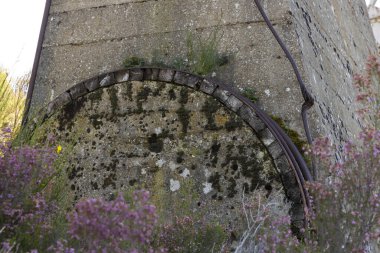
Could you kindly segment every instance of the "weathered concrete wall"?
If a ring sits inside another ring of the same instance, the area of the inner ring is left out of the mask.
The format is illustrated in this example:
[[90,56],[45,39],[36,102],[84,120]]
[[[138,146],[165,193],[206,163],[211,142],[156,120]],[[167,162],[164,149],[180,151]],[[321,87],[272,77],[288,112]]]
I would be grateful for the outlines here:
[[[162,62],[170,67],[179,59],[186,60],[189,49],[187,39],[198,40],[198,35],[206,41],[210,34],[217,32],[222,37],[216,47],[220,55],[228,55],[228,63],[218,68],[211,75],[237,88],[252,87],[256,89],[260,104],[268,113],[281,117],[287,125],[303,134],[300,113],[302,98],[290,65],[260,16],[252,0],[103,0],[94,1],[54,0],[49,18],[36,84],[32,101],[33,112],[75,84],[92,77],[121,68],[124,59],[136,56],[144,59],[148,62]],[[314,136],[321,133],[331,135],[337,143],[358,131],[358,123],[353,114],[352,104],[354,93],[351,87],[352,75],[363,67],[367,55],[374,51],[375,47],[363,1],[344,1],[333,0],[322,3],[300,0],[265,0],[263,4],[279,33],[294,55],[309,88],[316,101],[316,105],[311,116],[311,126]],[[134,146],[119,143],[117,137],[126,133],[126,126],[118,123],[128,108],[128,96],[123,98],[124,91],[119,87],[96,93],[104,101],[97,105],[86,98],[76,101],[80,104],[72,108],[83,120],[75,118],[68,119],[66,123],[71,129],[57,125],[61,137],[89,129],[89,134],[97,140],[77,143],[71,160],[73,164],[79,162],[90,163],[73,169],[80,176],[73,185],[77,197],[96,190],[95,183],[104,194],[130,183],[114,179],[123,176],[124,163],[117,164],[109,157],[118,156],[122,159],[134,150]],[[156,169],[160,156],[149,153],[149,140],[159,138],[159,133],[153,132],[156,128],[164,129],[171,122],[162,122],[154,128],[150,128],[150,121],[158,120],[162,112],[156,112],[146,117],[135,114],[131,124],[139,125],[135,133],[144,133],[144,137],[130,136],[139,140],[134,145],[141,148],[135,160],[145,165],[134,165],[131,180],[135,179],[146,164]],[[163,167],[170,165],[187,142],[196,147],[202,141],[206,142],[200,147],[205,160],[212,164],[211,153],[214,139],[203,135],[196,125],[206,122],[207,117],[199,117],[193,126],[198,132],[184,141],[180,138],[193,134],[185,131],[182,136],[176,130],[170,129],[175,138],[166,140],[170,146],[170,142],[176,142],[173,148],[165,150]],[[248,136],[248,128],[242,127],[234,133],[226,131],[226,123],[235,118],[224,111],[219,120],[226,116],[226,120],[215,133],[218,143],[225,138],[239,139],[242,146],[245,142],[257,145],[257,141]],[[247,151],[220,146],[225,155],[236,156],[238,151],[247,159],[253,155],[250,151],[264,152],[264,147]],[[90,158],[96,165],[91,165],[87,155],[92,151],[97,152],[97,145],[102,147],[109,160],[102,165],[101,156]],[[207,103],[201,96],[194,95],[191,114],[202,114],[202,108],[196,103]],[[95,180],[80,171],[86,167],[92,177],[97,174],[98,165],[110,168]],[[216,198],[228,196],[231,176],[223,179],[227,188],[221,188],[222,194],[215,194]],[[165,174],[167,180],[183,180],[179,171],[167,170],[169,174]],[[191,130],[183,126],[180,114],[175,121],[172,110],[173,127]],[[198,158],[187,157],[191,162],[183,166],[191,172],[191,164],[201,164]],[[138,110],[151,106],[150,101],[138,99]],[[179,103],[181,91],[173,88],[173,103]],[[228,174],[221,163],[219,158],[215,168]],[[111,139],[96,139],[106,133],[101,131],[108,131]],[[283,179],[284,184],[297,185],[291,178]],[[204,171],[197,174],[199,181],[205,183]],[[171,181],[165,181],[161,186],[167,190]],[[256,163],[263,167],[270,158]],[[157,106],[163,103],[163,99],[151,102]],[[98,115],[101,114],[106,123],[100,124]],[[121,109],[115,107],[115,100],[122,104]],[[203,186],[198,185],[195,191],[200,193]],[[148,181],[154,186],[153,175]],[[170,90],[166,90],[169,101],[170,106]],[[244,180],[235,184],[241,188]],[[136,88],[134,97],[141,91]],[[295,201],[301,211],[300,201]],[[113,145],[121,147],[113,150]],[[296,199],[301,199],[296,191]],[[128,130],[135,129],[130,125]]]
[[360,130],[360,124],[354,113],[358,109],[354,106],[355,92],[352,85],[353,74],[362,72],[368,55],[375,52],[375,45],[373,35],[369,24],[365,1],[352,0],[346,1],[335,0],[323,1],[291,0],[291,8],[294,18],[296,31],[302,56],[302,63],[305,75],[309,84],[310,91],[316,99],[315,110],[317,114],[316,121],[312,127],[318,130],[318,132],[326,134],[338,143],[343,139],[351,139]]
[[[186,59],[187,48],[186,43],[189,32],[201,35],[204,39],[211,33],[217,30],[223,35],[218,47],[219,52],[230,56],[229,63],[216,71],[216,77],[240,88],[250,86],[257,90],[262,104],[270,113],[279,115],[294,128],[302,132],[298,113],[301,102],[300,93],[289,65],[280,48],[263,22],[252,0],[240,0],[236,1],[226,0],[197,0],[185,1],[181,0],[139,1],[121,0],[93,1],[74,1],[62,0],[53,2],[42,55],[33,101],[34,106],[45,103],[76,83],[98,74],[121,68],[123,60],[128,57],[136,56],[150,60],[155,57],[171,66],[176,58]],[[266,9],[300,64],[300,54],[296,35],[289,9],[289,0],[265,1]]]
[[[83,197],[98,196],[109,198],[115,197],[120,192],[124,193],[143,188],[151,191],[161,219],[170,220],[177,216],[203,217],[208,221],[214,221],[237,235],[245,228],[244,217],[241,207],[243,193],[247,201],[258,191],[265,191],[268,195],[283,188],[283,199],[290,200],[293,224],[300,226],[303,216],[300,194],[294,175],[284,161],[281,149],[276,148],[276,141],[267,137],[265,126],[258,119],[250,118],[245,123],[241,116],[245,107],[241,104],[235,103],[227,107],[211,96],[184,86],[154,81],[129,81],[98,89],[92,92],[70,93],[73,99],[62,108],[55,106],[49,118],[36,128],[32,135],[31,142],[43,143],[47,136],[54,136],[54,144],[63,146],[59,161],[63,173],[60,178],[66,183],[63,188],[71,204]],[[98,87],[104,79],[97,79],[97,85],[93,84]],[[60,99],[56,103],[65,104]],[[76,98],[78,94],[85,95]]]
[[[170,65],[178,58],[185,59],[187,50],[186,41],[190,31],[206,38],[211,33],[217,30],[223,35],[218,47],[219,52],[230,56],[229,63],[216,71],[216,77],[240,88],[253,87],[257,90],[260,102],[269,113],[282,117],[289,126],[303,134],[299,113],[302,99],[290,65],[261,18],[252,0],[193,0],[189,1],[177,0],[100,0],[96,1],[84,0],[79,1],[59,0],[53,1],[32,103],[33,109],[46,103],[77,82],[99,74],[121,68],[124,59],[135,55],[150,61],[154,59]],[[353,115],[354,110],[351,106],[354,96],[351,86],[353,73],[360,71],[368,54],[374,52],[374,42],[368,21],[364,1],[343,1],[334,0],[321,3],[298,0],[264,0],[263,4],[275,27],[291,50],[300,66],[309,88],[316,99],[315,114],[311,116],[313,135],[327,134],[338,140],[358,131],[358,125]]]

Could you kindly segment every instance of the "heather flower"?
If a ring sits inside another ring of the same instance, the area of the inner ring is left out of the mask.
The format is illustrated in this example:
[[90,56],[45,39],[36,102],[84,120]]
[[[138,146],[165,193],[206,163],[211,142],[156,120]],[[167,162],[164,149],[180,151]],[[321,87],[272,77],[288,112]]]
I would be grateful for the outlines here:
[[[162,252],[162,250],[156,251],[149,246],[152,240],[154,227],[157,221],[156,209],[153,205],[149,204],[149,192],[145,191],[136,191],[133,195],[133,203],[127,203],[121,194],[114,201],[106,201],[102,199],[91,198],[83,200],[75,206],[75,210],[68,216],[69,226],[69,234],[72,240],[69,244],[81,252]],[[57,252],[66,252],[68,248],[63,248],[66,250]],[[61,244],[57,248],[63,249]]]
[[[55,158],[54,152],[50,148],[15,147],[11,145],[9,130],[4,130],[0,135],[0,210],[0,226],[4,227],[4,231],[0,239],[4,240],[13,237],[17,238],[26,235],[34,236],[36,231],[42,232],[49,227],[47,223],[50,214],[54,208],[54,204],[46,202],[43,189],[54,172],[53,165]],[[25,245],[20,245],[21,248]]]

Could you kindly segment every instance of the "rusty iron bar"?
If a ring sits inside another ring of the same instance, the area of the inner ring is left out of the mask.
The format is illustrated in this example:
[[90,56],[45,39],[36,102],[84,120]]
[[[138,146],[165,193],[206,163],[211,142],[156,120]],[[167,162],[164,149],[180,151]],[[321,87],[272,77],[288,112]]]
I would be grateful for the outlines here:
[[[310,146],[312,144],[313,140],[311,135],[307,117],[307,112],[314,104],[314,99],[308,91],[299,71],[298,67],[294,59],[294,58],[281,38],[274,28],[272,24],[262,6],[259,0],[254,0],[255,3],[260,13],[269,29],[284,52],[292,67],[297,79],[301,91],[304,99],[304,103],[302,104],[301,115],[307,140]],[[314,179],[317,179],[317,172],[314,160],[315,160],[313,156],[312,161],[312,174]]]

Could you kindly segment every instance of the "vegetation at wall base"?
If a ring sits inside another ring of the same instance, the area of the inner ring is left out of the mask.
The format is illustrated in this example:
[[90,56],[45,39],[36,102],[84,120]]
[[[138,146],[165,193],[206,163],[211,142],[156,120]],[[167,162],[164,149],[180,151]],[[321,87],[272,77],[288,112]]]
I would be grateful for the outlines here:
[[12,132],[15,136],[18,132],[20,127],[24,109],[26,96],[26,91],[29,80],[30,75],[26,75],[15,80],[10,79],[8,72],[4,70],[0,69],[0,129],[7,127],[12,129]]
[[165,61],[162,57],[162,55],[166,55],[156,50],[152,59],[148,60],[141,57],[134,56],[128,57],[124,60],[123,65],[126,68],[148,66],[168,68],[174,68],[180,70],[186,71],[203,76],[211,74],[220,67],[229,63],[229,56],[219,53],[218,48],[222,36],[218,29],[213,30],[206,39],[200,36],[189,33],[186,40],[187,52],[185,57],[179,57],[169,63],[165,63]]

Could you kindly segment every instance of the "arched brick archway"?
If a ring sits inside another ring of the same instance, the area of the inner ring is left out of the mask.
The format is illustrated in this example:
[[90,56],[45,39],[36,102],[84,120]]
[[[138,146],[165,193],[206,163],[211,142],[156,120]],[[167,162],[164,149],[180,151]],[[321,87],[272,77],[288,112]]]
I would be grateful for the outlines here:
[[[60,112],[64,106],[72,104],[71,110],[76,110],[76,101],[89,96],[102,89],[108,89],[114,85],[133,82],[161,82],[203,93],[217,100],[242,120],[253,130],[252,134],[258,138],[267,151],[279,175],[287,197],[292,204],[291,212],[293,223],[298,227],[302,227],[304,220],[303,210],[308,206],[307,193],[304,187],[304,178],[310,179],[309,173],[302,158],[299,153],[289,139],[275,123],[263,112],[248,100],[238,93],[227,86],[210,79],[184,72],[171,69],[155,68],[132,68],[116,71],[98,76],[77,84],[70,88],[48,104],[48,106],[38,115],[43,117],[41,126],[55,114]],[[158,136],[153,134],[150,138],[155,138]]]

